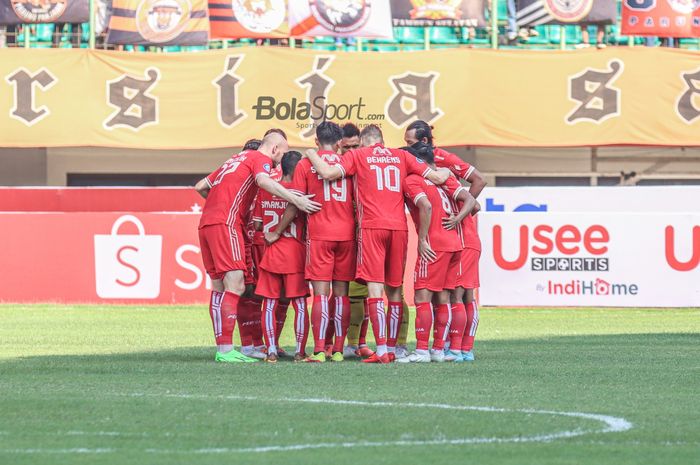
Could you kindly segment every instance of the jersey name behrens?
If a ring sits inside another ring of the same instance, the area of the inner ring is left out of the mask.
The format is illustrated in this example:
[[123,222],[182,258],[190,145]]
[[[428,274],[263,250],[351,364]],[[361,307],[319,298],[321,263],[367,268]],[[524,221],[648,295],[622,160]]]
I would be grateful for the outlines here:
[[402,160],[398,157],[391,157],[383,156],[385,157],[368,156],[367,158],[367,162],[371,164],[378,164],[376,163],[385,164],[399,164]]

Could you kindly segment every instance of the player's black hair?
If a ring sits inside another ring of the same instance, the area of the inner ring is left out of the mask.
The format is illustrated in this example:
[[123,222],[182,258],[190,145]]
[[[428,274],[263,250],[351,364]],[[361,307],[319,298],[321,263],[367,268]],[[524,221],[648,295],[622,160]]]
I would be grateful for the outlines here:
[[262,142],[261,140],[257,139],[251,139],[247,141],[243,147],[243,150],[258,150]]
[[432,127],[426,122],[421,120],[417,120],[409,124],[406,130],[415,130],[415,138],[419,141],[426,139],[428,144],[433,145],[433,140]]
[[403,149],[410,153],[417,158],[422,160],[429,164],[434,164],[434,152],[432,146],[423,142],[419,140],[419,141],[408,147],[403,147]]
[[293,174],[296,167],[298,163],[302,157],[301,153],[297,151],[287,151],[283,156],[281,162],[283,176],[288,176]]
[[285,140],[287,140],[287,136],[285,132],[281,129],[277,128],[272,128],[268,130],[265,133],[263,138],[268,135],[274,133],[280,134]]
[[381,129],[377,125],[371,124],[362,129],[360,133],[361,139],[369,138],[383,140],[383,135]]
[[342,126],[343,138],[347,138],[358,137],[360,136],[360,131],[358,127],[354,124],[350,122],[349,122],[347,123],[346,123]]
[[317,126],[316,131],[316,136],[321,145],[333,145],[339,142],[343,137],[343,131],[338,124],[328,121],[324,121]]

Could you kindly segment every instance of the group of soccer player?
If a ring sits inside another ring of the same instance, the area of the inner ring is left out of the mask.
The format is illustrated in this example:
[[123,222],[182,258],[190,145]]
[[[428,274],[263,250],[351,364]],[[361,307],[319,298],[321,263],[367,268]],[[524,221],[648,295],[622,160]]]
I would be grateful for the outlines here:
[[[283,130],[270,129],[261,140],[249,140],[241,151],[194,187],[206,200],[198,229],[204,266],[212,282],[210,313],[217,345],[215,361],[236,363],[263,360],[272,363],[287,355],[278,343],[290,303],[294,309],[295,361],[319,363],[360,356],[364,363],[474,361],[473,346],[479,318],[473,290],[479,287],[478,264],[481,248],[474,215],[480,210],[476,199],[486,183],[479,172],[456,155],[434,146],[432,127],[422,120],[411,123],[405,133],[406,148],[386,148],[380,128],[372,124],[361,131],[350,122],[342,126],[325,120],[316,127],[316,148],[304,154],[290,150]],[[402,291],[408,244],[407,207],[418,234],[418,254],[414,273],[416,350],[409,354],[406,345],[408,311]],[[242,346],[240,352],[233,348],[233,334],[237,320]],[[374,352],[368,347],[366,338],[370,322],[376,345]],[[310,328],[313,336],[313,353],[305,353]],[[307,308],[310,284],[314,296],[309,319]]]

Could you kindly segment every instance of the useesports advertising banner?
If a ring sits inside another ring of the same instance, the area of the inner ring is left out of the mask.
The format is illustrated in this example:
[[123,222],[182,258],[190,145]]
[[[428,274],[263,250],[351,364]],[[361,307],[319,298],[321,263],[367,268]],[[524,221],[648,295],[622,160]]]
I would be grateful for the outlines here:
[[369,53],[333,53],[275,47],[254,47],[196,53],[162,54],[80,50],[0,49],[0,147],[98,146],[153,149],[194,149],[242,146],[248,139],[261,137],[271,126],[285,129],[292,147],[314,146],[315,124],[327,119],[342,123],[350,121],[362,126],[380,124],[389,145],[403,146],[403,132],[416,118],[430,122],[440,134],[440,145],[513,146],[588,146],[620,144],[679,146],[700,146],[700,68],[696,51],[641,47],[543,53],[535,51],[443,50],[393,54]]
[[112,13],[109,24],[107,42],[113,44],[154,45],[207,45],[209,38],[209,25],[206,0],[112,0]]
[[672,37],[700,37],[700,5],[697,1],[675,0],[660,1],[654,0],[622,0],[622,33],[630,35]]
[[479,231],[482,244],[480,297],[482,305],[521,306],[610,306],[633,307],[700,307],[700,213],[539,213],[507,212],[479,214]]
[[519,0],[517,4],[517,14],[516,19],[518,26],[533,26],[547,24],[613,24],[617,18],[616,0],[573,0],[569,1],[551,0]]
[[454,0],[442,1],[420,0],[390,0],[394,26],[418,26],[422,27],[429,26],[470,27],[486,27],[484,0]]
[[0,25],[10,25],[28,23],[82,23],[89,21],[89,0],[0,0]]

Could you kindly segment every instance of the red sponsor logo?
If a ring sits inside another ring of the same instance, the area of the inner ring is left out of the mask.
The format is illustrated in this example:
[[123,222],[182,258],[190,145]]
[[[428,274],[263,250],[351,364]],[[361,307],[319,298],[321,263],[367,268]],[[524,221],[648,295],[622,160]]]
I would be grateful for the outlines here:
[[639,285],[632,283],[611,283],[602,279],[598,278],[594,280],[580,280],[576,279],[563,282],[547,281],[546,287],[538,285],[537,289],[545,292],[550,295],[580,295],[601,296],[620,295],[624,296],[629,295],[637,295],[639,292]]
[[686,272],[697,268],[700,263],[700,226],[694,226],[692,232],[692,251],[690,259],[686,261],[682,261],[677,258],[675,252],[675,230],[673,226],[669,225],[665,229],[665,252],[666,260],[670,267],[677,271]]
[[520,226],[518,242],[519,244],[518,253],[515,259],[509,260],[504,257],[503,250],[503,231],[501,225],[494,225],[493,230],[493,252],[494,260],[499,267],[505,270],[515,270],[524,266],[527,261],[530,252],[540,255],[548,255],[555,252],[568,256],[574,255],[585,251],[593,256],[597,256],[607,253],[610,235],[607,229],[601,225],[592,225],[584,230],[574,225],[569,224],[556,228],[545,224],[535,226],[531,229],[526,225]]

